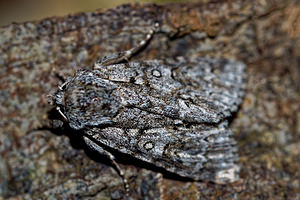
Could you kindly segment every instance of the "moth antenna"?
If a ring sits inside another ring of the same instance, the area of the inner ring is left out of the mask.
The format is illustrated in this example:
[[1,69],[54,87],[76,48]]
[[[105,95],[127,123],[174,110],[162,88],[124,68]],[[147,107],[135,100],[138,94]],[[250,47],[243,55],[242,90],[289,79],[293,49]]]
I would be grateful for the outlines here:
[[[130,191],[128,182],[125,176],[124,172],[116,162],[114,159],[114,156],[110,157],[109,155],[110,160],[112,164],[116,169],[120,177],[122,178],[126,194],[128,197],[128,195]],[[113,155],[108,152],[107,153],[111,155]]]
[[127,61],[136,53],[141,49],[145,47],[151,39],[156,32],[158,32],[160,25],[157,21],[152,28],[150,30],[144,39],[139,42],[138,45],[128,50],[115,54],[108,56],[103,57],[103,58],[96,62],[94,67],[95,69],[100,67],[102,66],[106,66],[110,65],[117,64],[123,61]]
[[106,156],[110,161],[113,167],[121,178],[122,178],[123,183],[125,190],[126,196],[129,196],[130,188],[129,190],[129,185],[124,172],[115,160],[115,158],[113,154],[99,146],[93,141],[89,138],[85,136],[83,138],[87,145],[102,155]]
[[156,32],[158,32],[158,30],[159,26],[160,26],[158,22],[156,22],[152,28],[150,30],[146,36],[147,37],[143,40],[141,40],[137,46],[130,49],[126,51],[125,50],[125,55],[127,58],[128,60],[131,57],[148,43]]

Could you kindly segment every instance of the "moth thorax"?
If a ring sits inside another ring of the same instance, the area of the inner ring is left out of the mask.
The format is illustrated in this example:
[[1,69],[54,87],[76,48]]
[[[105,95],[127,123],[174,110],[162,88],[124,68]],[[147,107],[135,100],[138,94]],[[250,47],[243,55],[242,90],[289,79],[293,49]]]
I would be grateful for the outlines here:
[[74,86],[67,89],[64,96],[65,101],[66,113],[70,121],[70,125],[76,127],[81,128],[86,125],[90,125],[94,126],[107,124],[112,122],[113,117],[117,114],[120,107],[120,103],[119,98],[114,93],[112,89],[108,89],[104,87],[98,87],[94,85],[85,85],[82,87]]

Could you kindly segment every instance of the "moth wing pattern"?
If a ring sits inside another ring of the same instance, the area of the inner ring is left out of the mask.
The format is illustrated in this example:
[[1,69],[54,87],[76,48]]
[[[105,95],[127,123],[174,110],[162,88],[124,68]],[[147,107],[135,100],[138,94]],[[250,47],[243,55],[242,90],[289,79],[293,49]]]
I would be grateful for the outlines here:
[[[226,59],[197,58],[179,62],[169,59],[164,61],[154,60],[124,64],[119,64],[108,66],[96,66],[100,72],[99,75],[103,78],[119,84],[120,92],[119,96],[123,96],[124,104],[153,113],[163,115],[193,123],[218,123],[227,117],[230,117],[232,112],[236,112],[242,100],[246,86],[245,80],[246,78],[246,67],[243,63],[233,61]],[[119,83],[134,83],[129,87],[125,87]]]
[[[238,156],[236,143],[232,137],[232,132],[228,127],[226,118],[231,116],[231,113],[237,111],[239,105],[242,101],[245,89],[246,69],[245,64],[225,59],[197,58],[187,61],[175,62],[171,60],[163,61],[153,60],[135,63],[119,64],[110,66],[98,67],[103,78],[118,83],[132,83],[149,87],[145,90],[137,92],[132,88],[124,87],[126,92],[137,98],[137,102],[145,96],[151,96],[145,99],[157,105],[156,109],[135,103],[135,108],[130,111],[138,110],[137,114],[133,114],[141,124],[132,127],[146,127],[146,129],[128,129],[124,129],[120,126],[102,129],[96,127],[86,129],[86,133],[91,136],[98,142],[145,161],[164,168],[171,172],[198,180],[208,180],[219,183],[231,182],[238,179],[239,168],[237,164]],[[180,114],[166,114],[166,108],[173,106],[175,110],[178,106],[185,113],[184,118],[195,118],[192,113],[198,111],[197,107],[203,109],[202,118],[197,124],[185,129],[185,122],[181,122]],[[152,122],[155,117],[165,122],[168,117],[173,119],[175,127]],[[126,111],[118,118],[124,126],[126,122],[121,119],[129,120],[132,124],[134,120],[130,120],[130,116]]]
[[242,102],[246,87],[246,65],[243,63],[223,58],[217,59],[200,57],[192,59],[181,67],[174,71],[173,76],[175,80],[179,81],[185,85],[184,89],[180,91],[180,97],[186,99],[191,99],[193,103],[206,107],[205,103],[212,108],[212,112],[218,113],[217,117],[221,120],[227,117],[231,116],[232,112],[236,112],[239,106]]
[[95,70],[79,70],[72,79],[65,84],[53,97],[54,104],[61,109],[71,128],[82,129],[86,136],[92,140],[88,144],[91,148],[96,145],[101,145],[112,148],[121,152],[150,163],[185,177],[189,177],[195,180],[208,180],[220,183],[232,182],[238,179],[239,168],[237,164],[238,157],[236,143],[232,137],[232,132],[228,127],[228,119],[238,108],[244,95],[246,74],[246,66],[242,63],[226,59],[199,58],[184,60],[154,60],[115,64],[104,66],[96,64]]
[[125,130],[118,128],[109,128],[101,129],[95,128],[87,129],[86,132],[89,138],[93,138],[95,143],[102,146],[117,149],[121,152],[163,168],[174,173],[197,180],[207,180],[222,184],[234,181],[238,179],[239,168],[236,163],[238,159],[237,148],[235,140],[233,139],[231,130],[227,128],[226,122],[217,126],[198,125],[188,128],[155,128],[146,130],[132,129]]

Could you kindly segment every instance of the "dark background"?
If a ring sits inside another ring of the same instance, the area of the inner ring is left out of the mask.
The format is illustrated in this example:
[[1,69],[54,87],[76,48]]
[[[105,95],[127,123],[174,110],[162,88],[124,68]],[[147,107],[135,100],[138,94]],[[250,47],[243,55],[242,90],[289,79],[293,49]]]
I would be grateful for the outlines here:
[[15,22],[22,22],[41,19],[48,17],[59,16],[63,16],[69,14],[80,12],[92,11],[96,9],[103,8],[112,8],[122,4],[139,2],[140,3],[156,3],[179,2],[192,2],[192,0],[138,0],[113,0],[109,1],[105,0],[50,0],[52,1],[44,0],[0,0],[0,26],[6,25]]

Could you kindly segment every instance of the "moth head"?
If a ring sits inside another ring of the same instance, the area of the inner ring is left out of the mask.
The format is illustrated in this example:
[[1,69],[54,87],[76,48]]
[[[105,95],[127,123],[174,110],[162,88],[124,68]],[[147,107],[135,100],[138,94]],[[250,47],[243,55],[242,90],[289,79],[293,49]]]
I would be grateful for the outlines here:
[[105,126],[112,125],[114,116],[117,114],[121,106],[120,99],[114,92],[115,89],[109,81],[102,79],[98,76],[96,72],[83,70],[76,73],[74,77],[68,82],[62,85],[64,87],[59,87],[58,91],[52,96],[52,101],[60,115],[68,122],[71,128],[76,129],[81,129],[87,126]]

